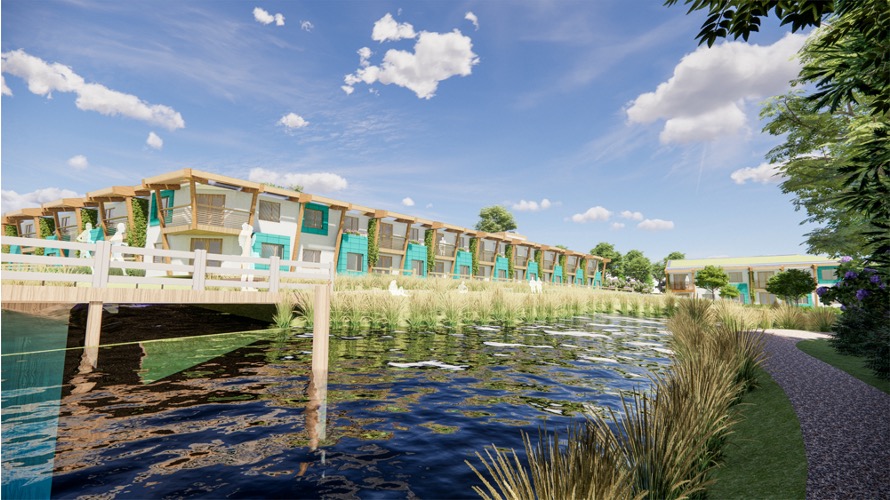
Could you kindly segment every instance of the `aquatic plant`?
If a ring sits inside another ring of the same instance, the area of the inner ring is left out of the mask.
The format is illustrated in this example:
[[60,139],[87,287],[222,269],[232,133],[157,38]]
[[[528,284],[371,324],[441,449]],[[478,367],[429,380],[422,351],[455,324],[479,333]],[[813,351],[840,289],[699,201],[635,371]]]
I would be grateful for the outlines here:
[[294,314],[295,301],[293,296],[290,292],[285,292],[280,294],[279,302],[276,305],[276,312],[273,316],[272,320],[274,328],[286,329],[291,327],[295,319]]
[[304,290],[295,291],[294,297],[294,301],[299,311],[298,315],[298,319],[302,320],[304,326],[311,329],[314,324],[314,294]]

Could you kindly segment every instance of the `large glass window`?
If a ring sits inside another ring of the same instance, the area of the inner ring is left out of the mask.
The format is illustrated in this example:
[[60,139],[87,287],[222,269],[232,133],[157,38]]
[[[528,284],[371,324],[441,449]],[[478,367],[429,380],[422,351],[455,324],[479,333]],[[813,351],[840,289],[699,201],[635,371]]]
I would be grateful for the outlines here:
[[317,250],[305,249],[303,251],[303,261],[308,262],[320,263],[321,251]]
[[259,205],[259,219],[261,220],[275,222],[280,222],[280,215],[281,203],[275,202],[260,200]]
[[260,256],[264,258],[268,258],[273,256],[281,258],[283,257],[284,245],[279,244],[267,243],[261,243],[261,249]]
[[304,227],[308,228],[317,229],[323,229],[323,211],[310,208],[306,208],[304,214]]
[[411,262],[412,269],[414,276],[425,276],[425,261],[416,259]]
[[730,272],[727,272],[728,277],[730,283],[738,283],[747,282],[746,276],[747,274],[746,272],[738,271],[734,271]]
[[347,253],[347,270],[351,271],[364,272],[363,255],[359,253]]
[[[223,240],[220,238],[192,238],[190,244],[191,251],[199,250],[204,250],[209,254],[222,254],[222,250]],[[221,262],[217,260],[208,260],[206,264],[210,267],[220,267]]]
[[471,271],[470,266],[465,265],[461,265],[460,268],[460,275],[464,277],[470,277],[471,275]]
[[344,231],[359,232],[359,218],[352,216],[346,216],[344,222]]

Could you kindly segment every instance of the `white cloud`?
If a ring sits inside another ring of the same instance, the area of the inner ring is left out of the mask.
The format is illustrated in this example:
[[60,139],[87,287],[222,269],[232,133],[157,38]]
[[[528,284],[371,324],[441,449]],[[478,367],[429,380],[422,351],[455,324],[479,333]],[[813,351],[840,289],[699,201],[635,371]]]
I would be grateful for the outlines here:
[[625,224],[620,222],[613,222],[610,227],[614,230],[616,230],[623,229],[625,226]]
[[266,25],[270,24],[274,22],[278,26],[284,26],[285,22],[285,18],[281,13],[277,13],[273,15],[267,11],[259,7],[255,7],[253,11],[253,15],[255,20],[260,23]]
[[789,87],[789,81],[797,77],[801,63],[794,57],[807,37],[799,34],[789,34],[770,46],[763,46],[734,41],[720,44],[710,48],[703,46],[681,58],[669,80],[658,85],[655,91],[642,94],[636,98],[626,110],[630,123],[649,123],[662,119],[666,120],[664,129],[660,137],[662,143],[700,141],[708,141],[722,135],[731,135],[746,129],[745,103],[782,93]]
[[663,230],[670,230],[674,228],[674,224],[673,221],[667,221],[659,219],[646,219],[638,224],[637,227],[641,229],[654,231]]
[[354,87],[348,86],[349,85],[344,85],[340,87],[347,95],[351,95],[354,91]]
[[433,204],[431,203],[429,203],[425,205],[425,208],[428,209],[433,207]]
[[112,90],[100,84],[87,83],[70,68],[58,63],[50,64],[21,50],[14,50],[2,54],[2,72],[18,76],[26,81],[31,92],[51,98],[54,91],[75,93],[77,97],[75,104],[80,110],[93,111],[110,116],[121,115],[162,126],[170,130],[174,130],[185,126],[182,116],[171,107],[163,105],[151,105],[132,95]]
[[465,19],[471,22],[474,26],[478,32],[479,26],[478,18],[473,12],[469,11],[465,14]]
[[87,158],[83,155],[77,155],[70,158],[67,162],[68,165],[76,170],[82,170],[86,169],[89,165]]
[[156,134],[152,130],[148,136],[146,142],[147,145],[154,149],[161,149],[163,146],[163,140]]
[[300,25],[302,30],[309,32],[311,32],[314,28],[314,26],[312,22],[308,21],[301,21]]
[[778,183],[785,179],[779,169],[781,165],[775,164],[763,163],[756,167],[749,167],[736,170],[730,176],[735,183],[740,185],[744,184],[748,181],[765,184],[770,183]]
[[512,209],[519,211],[530,211],[534,212],[548,209],[552,204],[549,199],[543,198],[541,202],[521,200],[520,202],[512,205]]
[[609,219],[612,214],[613,213],[601,206],[597,206],[588,209],[587,211],[582,214],[574,214],[571,218],[572,222],[581,223],[603,220],[604,221]]
[[2,91],[2,95],[5,95],[12,96],[12,92],[10,88],[6,85],[5,80],[1,73],[0,76],[0,91]]
[[405,206],[410,207],[415,205],[415,203],[413,199],[409,197],[406,197],[402,199],[401,203]]
[[389,12],[383,17],[375,22],[372,32],[372,39],[379,42],[390,41],[396,41],[405,38],[414,39],[417,35],[410,23],[397,23]]
[[299,115],[291,112],[281,118],[277,123],[278,124],[284,126],[286,129],[291,130],[302,128],[308,126],[309,122]]
[[323,193],[339,191],[348,188],[348,183],[346,179],[336,174],[327,172],[311,173],[287,173],[283,174],[258,167],[255,167],[250,170],[248,179],[253,182],[266,183],[289,186],[296,185],[302,186],[306,192],[314,192]]
[[644,216],[641,212],[634,212],[626,210],[620,213],[621,217],[627,219],[638,220],[643,220]]
[[[391,49],[386,52],[381,65],[371,65],[367,58],[371,55],[364,48],[359,51],[361,67],[353,74],[344,77],[345,87],[351,88],[356,84],[363,82],[369,85],[377,82],[387,85],[392,84],[413,90],[419,98],[429,99],[435,95],[438,83],[454,76],[467,76],[471,74],[473,66],[479,63],[479,57],[472,52],[472,40],[455,29],[452,33],[421,32],[414,46],[414,52]],[[347,94],[352,93],[343,88]]]
[[9,190],[1,190],[0,195],[2,202],[2,213],[18,210],[22,208],[32,207],[36,207],[44,203],[64,198],[78,198],[84,196],[70,190],[51,187],[36,190],[29,193],[19,194],[17,192]]

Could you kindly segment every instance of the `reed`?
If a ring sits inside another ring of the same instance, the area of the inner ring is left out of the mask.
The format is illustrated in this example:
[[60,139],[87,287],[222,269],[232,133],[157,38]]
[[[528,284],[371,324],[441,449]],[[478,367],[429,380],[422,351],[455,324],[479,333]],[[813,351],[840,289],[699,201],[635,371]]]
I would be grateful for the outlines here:
[[442,307],[442,325],[449,328],[459,328],[463,325],[466,308],[465,300],[463,299],[463,295],[442,292],[438,296],[438,300]]
[[298,315],[298,319],[302,320],[304,327],[311,329],[314,324],[314,294],[301,290],[295,293],[294,297],[296,305],[299,311]]
[[276,312],[272,319],[274,328],[285,329],[289,328],[293,325],[295,318],[294,312],[295,302],[293,295],[289,293],[281,293],[279,301],[276,305]]
[[368,295],[360,294],[345,294],[344,312],[345,320],[348,326],[348,331],[355,331],[363,328],[366,317],[366,313],[369,309],[365,304]]
[[807,325],[808,330],[818,332],[828,332],[832,331],[832,327],[836,321],[838,315],[837,310],[831,307],[817,307],[808,312]]
[[774,323],[777,328],[786,329],[795,329],[799,330],[804,329],[808,324],[806,315],[800,307],[783,304],[774,310]]

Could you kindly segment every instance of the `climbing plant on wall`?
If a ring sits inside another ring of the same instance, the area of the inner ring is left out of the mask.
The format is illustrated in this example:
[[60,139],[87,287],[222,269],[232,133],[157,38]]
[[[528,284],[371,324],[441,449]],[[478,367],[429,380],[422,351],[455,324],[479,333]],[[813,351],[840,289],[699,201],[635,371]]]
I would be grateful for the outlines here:
[[538,266],[538,274],[540,278],[543,274],[543,251],[539,250],[535,250],[535,254],[534,259]]
[[147,227],[148,201],[147,199],[136,198],[132,200],[133,204],[133,208],[134,222],[133,227],[130,227],[127,233],[127,242],[130,247],[144,247],[145,243]]
[[82,218],[80,230],[84,230],[87,223],[91,223],[94,230],[98,224],[98,211],[94,209],[81,208],[81,218]]
[[[55,223],[53,219],[49,218],[41,217],[38,221],[39,225],[38,234],[39,239],[44,239],[55,234]],[[41,248],[37,248],[35,251],[35,255],[44,255],[45,249]]]
[[378,260],[379,251],[376,239],[377,227],[377,218],[369,218],[367,224],[368,246],[368,264],[369,268],[375,268]]
[[426,230],[424,237],[424,243],[426,247],[427,251],[427,273],[434,272],[435,268],[435,256],[436,256],[434,244],[435,230]]
[[567,258],[565,254],[561,254],[559,258],[559,264],[563,271],[564,275],[566,274],[566,262]]
[[514,273],[514,266],[513,245],[508,243],[505,246],[505,254],[508,260],[508,279],[513,279]]
[[477,238],[471,238],[469,244],[469,249],[471,254],[472,262],[472,275],[475,276],[478,274],[478,255],[477,257],[478,242]]
[[[4,225],[4,235],[7,236],[18,237],[18,230],[16,225],[9,224],[11,225]],[[9,253],[10,249],[9,245],[2,245],[2,253]]]
[[[587,268],[586,263],[587,265],[587,259],[582,257],[579,261],[578,264],[578,269],[580,269],[583,273],[585,279],[586,281]],[[576,270],[576,277],[578,276],[578,272]]]

